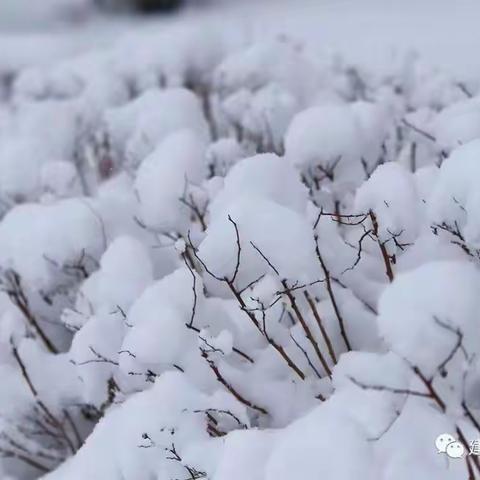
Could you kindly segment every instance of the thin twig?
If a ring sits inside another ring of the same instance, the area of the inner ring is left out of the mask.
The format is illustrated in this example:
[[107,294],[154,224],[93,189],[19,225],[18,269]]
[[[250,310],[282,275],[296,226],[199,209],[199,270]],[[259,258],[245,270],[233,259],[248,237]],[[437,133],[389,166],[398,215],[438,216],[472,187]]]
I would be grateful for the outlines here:
[[331,377],[332,373],[330,368],[323,355],[319,347],[318,343],[312,333],[299,308],[296,301],[295,296],[288,290],[288,286],[286,280],[283,280],[282,283],[285,289],[287,297],[294,312],[304,331],[306,336],[311,344],[322,366],[329,377]]
[[244,397],[224,378],[216,364],[209,358],[207,352],[201,348],[202,356],[206,361],[212,371],[215,375],[217,380],[241,403],[263,414],[268,415],[268,411],[264,408],[259,406],[248,400]]
[[378,231],[379,229],[377,219],[373,211],[370,211],[369,214],[372,222],[373,232],[377,240],[378,245],[380,249],[383,260],[385,266],[386,274],[391,283],[394,279],[394,275],[391,263],[390,258],[386,249],[385,243],[380,240]]
[[319,248],[318,240],[318,236],[316,234],[315,238],[316,248],[316,255],[319,262],[324,273],[325,277],[327,290],[340,327],[340,332],[343,339],[346,347],[348,351],[352,351],[351,345],[346,332],[344,320],[337,303],[335,295],[332,286],[331,278],[330,273],[324,261]]
[[309,294],[307,290],[305,290],[304,295],[317,323],[327,347],[329,354],[334,364],[336,364],[337,360],[333,346],[329,336],[324,326],[315,303]]

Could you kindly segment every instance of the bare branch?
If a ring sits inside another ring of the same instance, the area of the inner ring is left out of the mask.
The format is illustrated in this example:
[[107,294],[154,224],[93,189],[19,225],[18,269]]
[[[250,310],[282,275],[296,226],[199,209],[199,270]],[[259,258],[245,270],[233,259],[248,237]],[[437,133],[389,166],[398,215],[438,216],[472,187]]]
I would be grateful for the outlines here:
[[388,424],[379,434],[374,437],[371,437],[367,439],[367,441],[372,442],[380,440],[393,426],[400,416],[402,412],[400,411],[402,410],[395,410],[394,415],[392,419]]
[[197,218],[199,221],[202,231],[204,231],[207,229],[207,225],[205,220],[205,216],[206,212],[204,211],[202,212],[196,203],[192,195],[189,196],[189,199],[186,198],[186,195],[185,195],[179,199],[179,201],[189,208]]
[[456,329],[444,322],[439,319],[438,317],[434,316],[434,322],[442,328],[447,330],[455,335],[456,341],[452,349],[447,356],[444,361],[442,361],[438,367],[438,370],[443,377],[446,373],[446,365],[450,362],[457,352],[458,350],[462,350],[466,358],[469,358],[463,346],[463,333],[460,328]]
[[312,362],[307,352],[298,342],[292,334],[290,334],[290,337],[295,344],[306,358],[307,362],[316,375],[319,379],[322,378],[322,377],[315,366]]
[[356,259],[352,266],[348,267],[344,270],[343,270],[342,274],[346,273],[346,272],[354,269],[359,263],[361,259],[361,257],[363,246],[363,242],[365,238],[369,237],[372,232],[372,230],[366,230],[360,238],[358,242],[357,255]]
[[378,233],[378,224],[377,219],[373,211],[369,211],[369,215],[371,219],[373,228],[373,233],[377,239],[377,242],[381,252],[384,263],[387,277],[391,283],[394,279],[394,274],[392,268],[391,261],[385,246],[385,243],[380,240]]
[[340,327],[340,332],[343,339],[346,347],[348,351],[352,351],[351,345],[348,338],[345,327],[345,323],[342,315],[338,306],[334,292],[332,286],[331,278],[330,273],[324,261],[319,248],[318,240],[318,236],[315,234],[316,252],[317,258],[320,264],[325,276],[327,290]]
[[247,285],[243,288],[239,290],[240,295],[244,293],[247,290],[251,288],[257,283],[262,280],[265,276],[265,274],[262,274]]
[[405,126],[409,128],[418,134],[426,138],[432,142],[436,143],[437,141],[436,137],[429,133],[414,125],[404,118],[403,117],[402,122]]
[[81,366],[94,363],[105,363],[110,364],[115,366],[119,366],[119,362],[113,360],[106,357],[99,353],[98,353],[90,344],[89,349],[95,357],[94,359],[86,360],[87,361],[77,362],[71,359],[71,363],[77,366]]
[[200,349],[202,353],[202,358],[204,358],[210,368],[215,375],[216,379],[241,403],[248,407],[253,409],[265,415],[268,415],[268,411],[264,408],[259,406],[248,400],[244,397],[224,378],[216,364],[208,357],[208,353],[204,350]]
[[29,375],[25,365],[17,349],[11,340],[12,354],[19,367],[23,377],[28,387],[31,392],[37,406],[45,415],[45,420],[57,431],[59,436],[61,436],[72,453],[75,453],[76,450],[72,442],[66,432],[61,422],[53,415],[49,409],[39,397],[38,392],[33,383]]
[[237,254],[235,269],[232,277],[229,281],[233,284],[238,274],[241,258],[241,248],[239,232],[238,227],[236,223],[231,217],[232,216],[228,215],[228,220],[233,224],[235,231],[236,236]]
[[251,240],[250,243],[252,246],[260,255],[266,262],[275,273],[279,276],[280,276],[279,272],[276,268],[270,261],[261,251]]
[[260,333],[264,335],[268,342],[281,356],[292,370],[303,380],[305,379],[305,374],[301,370],[290,357],[287,353],[284,348],[268,335],[264,327],[260,323],[253,312],[249,311],[244,301],[241,296],[232,283],[228,282],[227,283],[231,291],[237,300],[241,308],[247,315]]
[[327,347],[330,357],[335,365],[337,360],[332,343],[320,317],[318,310],[316,307],[315,303],[309,294],[307,290],[305,290],[304,295],[317,323]]
[[212,277],[221,282],[225,281],[225,278],[223,278],[211,272],[205,263],[199,256],[197,252],[197,250],[194,246],[191,239],[190,232],[190,230],[187,234],[188,242],[195,257],[201,265],[206,272]]
[[288,298],[291,306],[306,335],[306,336],[313,347],[315,352],[318,357],[321,364],[328,376],[331,377],[332,373],[330,368],[323,355],[316,340],[313,335],[298,306],[294,295],[288,290],[288,286],[286,280],[281,282],[285,289],[287,298]]
[[56,347],[40,326],[36,317],[30,308],[29,302],[23,288],[20,276],[15,270],[9,270],[5,273],[5,277],[10,284],[6,287],[6,292],[13,304],[19,309],[46,347],[51,353],[58,353],[58,349]]
[[0,457],[7,458],[15,458],[42,472],[47,473],[52,469],[46,466],[24,454],[15,451],[10,449],[6,449],[0,446]]
[[419,397],[428,398],[432,398],[431,394],[427,392],[423,392],[406,388],[389,387],[389,386],[378,384],[368,384],[361,382],[353,377],[348,375],[349,380],[354,384],[360,388],[364,390],[369,390],[381,392],[386,392],[394,394],[403,395],[409,395]]
[[188,325],[190,327],[192,326],[195,318],[196,312],[197,301],[196,280],[197,282],[196,276],[192,268],[187,261],[185,254],[182,254],[182,259],[183,257],[184,262],[188,269],[192,277],[193,302],[191,316]]

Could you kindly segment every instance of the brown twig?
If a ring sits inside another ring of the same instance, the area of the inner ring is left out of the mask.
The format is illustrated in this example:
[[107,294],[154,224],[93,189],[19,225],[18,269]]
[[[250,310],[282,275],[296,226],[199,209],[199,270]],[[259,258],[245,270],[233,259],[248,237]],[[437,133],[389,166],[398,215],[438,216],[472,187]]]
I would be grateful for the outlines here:
[[299,350],[301,351],[307,361],[308,364],[314,372],[319,379],[323,378],[322,377],[315,366],[311,360],[309,355],[305,348],[302,347],[292,334],[290,334],[290,337]]
[[383,260],[385,266],[386,274],[391,283],[394,279],[394,275],[391,263],[390,258],[386,249],[385,243],[380,240],[378,233],[379,228],[377,219],[373,211],[370,211],[369,214],[372,224],[373,229],[372,231],[375,236],[377,240],[378,245],[380,249]]
[[7,449],[0,447],[0,457],[9,458],[15,458],[21,461],[38,470],[47,473],[52,469],[31,458],[23,454],[13,450]]
[[253,409],[263,414],[268,415],[268,411],[264,408],[259,406],[248,400],[243,396],[224,378],[219,369],[217,365],[208,357],[208,353],[204,350],[200,349],[202,353],[202,358],[204,358],[212,371],[215,375],[216,379],[241,403],[248,407]]
[[304,331],[307,338],[311,344],[322,366],[329,377],[331,377],[332,373],[330,368],[323,355],[319,347],[318,343],[312,333],[299,308],[294,295],[288,290],[288,286],[286,280],[284,280],[281,282],[285,290],[286,295],[294,312]]
[[58,353],[58,349],[56,347],[41,328],[37,319],[30,308],[28,299],[23,289],[21,279],[19,274],[13,270],[9,270],[5,275],[10,284],[6,289],[6,292],[13,304],[14,303],[24,316],[30,325],[41,339],[47,349],[52,353]]
[[49,409],[39,397],[38,393],[29,375],[25,365],[17,349],[11,340],[12,353],[19,367],[23,377],[38,407],[45,415],[45,421],[53,427],[63,439],[72,453],[75,453],[76,450],[72,442],[66,432],[61,422],[53,415]]
[[324,326],[315,303],[309,294],[307,290],[305,290],[304,295],[317,323],[327,347],[330,357],[335,365],[337,360],[333,346],[329,336]]
[[319,236],[315,235],[315,241],[316,245],[315,249],[317,258],[325,275],[326,285],[327,290],[340,327],[340,332],[343,339],[346,347],[348,351],[352,351],[351,345],[346,332],[344,320],[337,303],[335,295],[332,287],[331,276],[329,271],[325,263],[321,254],[318,242],[318,237]]

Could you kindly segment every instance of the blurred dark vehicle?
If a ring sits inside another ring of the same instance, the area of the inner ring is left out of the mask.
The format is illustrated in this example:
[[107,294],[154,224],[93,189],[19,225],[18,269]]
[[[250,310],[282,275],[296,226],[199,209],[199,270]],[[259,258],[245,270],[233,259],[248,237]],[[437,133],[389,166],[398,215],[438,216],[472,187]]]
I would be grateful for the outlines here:
[[176,10],[184,4],[184,0],[96,0],[97,5],[110,10],[122,10],[129,9],[144,13],[148,13],[167,12]]
[[152,12],[163,11],[169,11],[174,10],[180,7],[183,2],[182,0],[131,0],[133,4],[134,8],[146,13]]

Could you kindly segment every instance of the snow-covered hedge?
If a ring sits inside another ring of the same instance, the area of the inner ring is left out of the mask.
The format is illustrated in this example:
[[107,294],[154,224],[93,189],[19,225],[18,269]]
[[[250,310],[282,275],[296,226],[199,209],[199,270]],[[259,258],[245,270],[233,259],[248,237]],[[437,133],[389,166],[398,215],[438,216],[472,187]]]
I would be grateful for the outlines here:
[[25,69],[9,82],[0,122],[0,219],[0,471],[3,479],[85,480],[262,479],[388,480],[480,478],[480,459],[474,455],[452,460],[437,453],[434,443],[439,434],[451,433],[467,454],[470,441],[480,436],[480,319],[479,221],[480,101],[467,87],[411,58],[381,75],[373,75],[285,38],[239,48],[215,36],[180,31],[173,48],[169,37],[136,38],[116,48],[42,68]]

